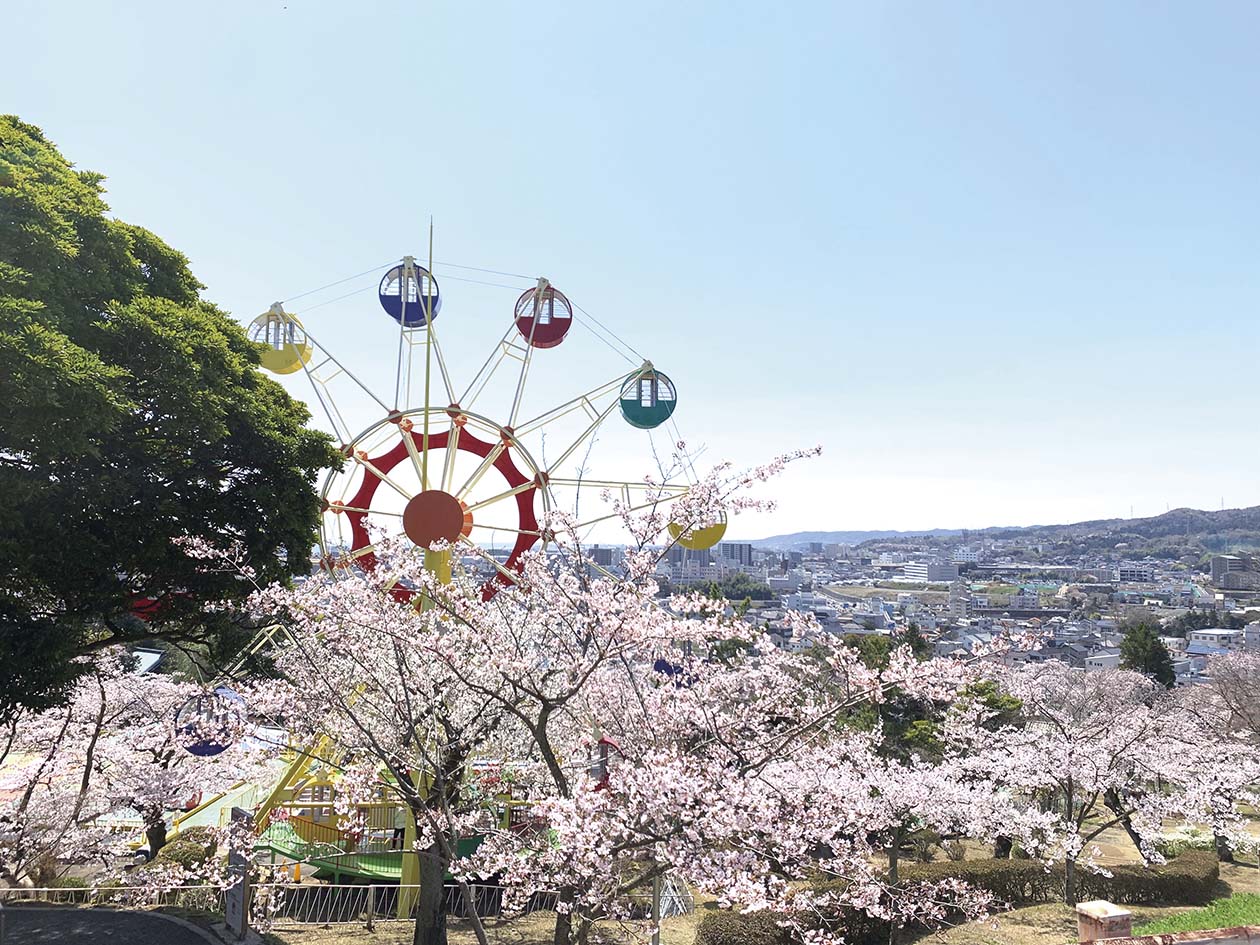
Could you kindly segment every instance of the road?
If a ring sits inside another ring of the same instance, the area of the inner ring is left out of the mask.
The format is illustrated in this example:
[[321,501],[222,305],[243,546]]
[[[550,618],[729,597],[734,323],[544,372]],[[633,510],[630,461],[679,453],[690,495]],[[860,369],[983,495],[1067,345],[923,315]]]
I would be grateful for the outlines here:
[[104,909],[11,906],[3,910],[4,937],[0,945],[202,945],[215,941],[206,934],[165,917],[148,913],[120,912]]

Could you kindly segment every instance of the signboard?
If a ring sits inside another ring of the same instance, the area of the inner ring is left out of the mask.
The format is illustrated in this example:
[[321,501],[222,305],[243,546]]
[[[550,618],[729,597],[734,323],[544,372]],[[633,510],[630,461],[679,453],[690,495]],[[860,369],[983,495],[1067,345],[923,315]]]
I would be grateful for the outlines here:
[[[237,844],[230,845],[228,862],[230,883],[226,891],[225,918],[227,930],[239,940],[245,938],[249,930],[249,858]],[[232,807],[231,818],[233,825],[239,825],[252,830],[253,816],[247,811],[238,807]]]

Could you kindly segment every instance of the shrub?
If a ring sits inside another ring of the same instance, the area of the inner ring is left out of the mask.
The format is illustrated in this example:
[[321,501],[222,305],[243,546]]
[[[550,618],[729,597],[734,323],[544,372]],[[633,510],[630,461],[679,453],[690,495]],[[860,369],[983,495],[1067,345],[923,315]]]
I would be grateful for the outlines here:
[[193,869],[203,864],[208,858],[208,851],[204,845],[191,840],[181,838],[172,841],[161,847],[154,860],[157,863],[174,863],[186,869]]
[[744,914],[727,910],[709,912],[698,926],[695,937],[695,945],[789,945],[791,938],[787,930],[777,924],[775,914],[768,911],[762,911]]
[[[1077,900],[1103,899],[1119,904],[1182,904],[1199,905],[1211,902],[1219,879],[1219,863],[1214,853],[1191,850],[1164,864],[1155,866],[1129,865],[1109,867],[1109,876],[1076,869]],[[1006,859],[979,859],[953,862],[905,863],[898,872],[901,884],[956,879],[991,893],[998,902],[1019,906],[1064,900],[1064,871],[1062,863],[1047,866],[1036,860]],[[697,931],[694,945],[786,945],[792,940],[789,932],[776,924],[774,912],[741,913],[716,910],[705,917]],[[852,910],[843,910],[825,920],[826,928],[842,932],[852,945],[874,945],[888,942],[888,923]],[[810,884],[813,891],[821,893],[845,885],[840,880],[824,880]]]
[[1159,853],[1169,859],[1174,858],[1189,850],[1203,850],[1212,851],[1216,849],[1214,836],[1211,832],[1196,827],[1183,825],[1158,838],[1155,842],[1155,846]]
[[1053,900],[1061,895],[1062,877],[1038,861],[1013,859],[977,859],[921,864],[908,864],[899,873],[900,880],[905,883],[932,882],[950,879],[959,879],[971,886],[992,893],[997,900],[1017,906]]
[[53,888],[70,889],[68,888],[81,889],[91,888],[87,880],[81,877],[73,876],[63,876],[49,882],[49,886]]
[[1164,864],[1153,866],[1127,865],[1108,867],[1111,877],[1078,870],[1077,894],[1078,900],[1103,899],[1120,904],[1166,904],[1171,903],[1201,905],[1212,902],[1219,879],[1219,861],[1213,852],[1191,850]]
[[911,847],[914,859],[921,863],[927,863],[932,861],[932,851],[940,841],[940,836],[935,831],[923,830],[913,834],[910,839]]
[[966,856],[966,845],[961,841],[954,840],[942,842],[941,848],[950,862],[961,862],[965,860]]
[[[1119,904],[1150,904],[1173,903],[1200,905],[1212,901],[1219,878],[1219,863],[1214,853],[1191,850],[1160,866],[1126,865],[1108,867],[1109,876],[1078,868],[1076,876],[1077,900],[1103,899]],[[1057,901],[1064,899],[1064,872],[1061,863],[1048,867],[1035,860],[980,859],[926,864],[907,864],[899,871],[902,882],[918,882],[959,879],[974,887],[989,891],[1000,901],[1019,906],[1040,902]]]
[[[694,941],[695,945],[791,945],[794,940],[791,932],[777,924],[777,913],[762,911],[745,914],[724,910],[708,913],[699,925]],[[889,927],[887,922],[853,910],[847,909],[812,924],[843,933],[845,941],[851,945],[885,945],[889,939]]]
[[198,826],[180,832],[176,839],[178,841],[186,841],[198,844],[205,849],[207,858],[213,857],[217,851],[218,843],[218,837],[214,829],[204,826]]

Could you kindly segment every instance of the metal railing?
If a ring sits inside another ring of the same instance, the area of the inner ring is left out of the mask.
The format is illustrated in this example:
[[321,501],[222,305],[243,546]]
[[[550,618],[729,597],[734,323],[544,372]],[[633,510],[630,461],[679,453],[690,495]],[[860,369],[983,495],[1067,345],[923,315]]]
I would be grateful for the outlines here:
[[[414,919],[419,899],[420,887],[416,885],[402,886],[394,884],[344,885],[287,884],[260,884],[252,888],[254,903],[276,925],[368,924],[399,919],[399,897],[403,896],[409,907],[406,920]],[[503,915],[504,887],[478,884],[469,886],[473,911],[482,918],[496,918]],[[443,887],[444,910],[451,916],[460,918],[469,916],[469,905],[462,889],[449,883]],[[555,893],[535,893],[524,910],[528,912],[555,908]]]
[[99,887],[0,888],[0,908],[28,903],[64,905],[121,905],[137,907],[177,907],[220,914],[224,911],[224,891],[216,886],[184,886],[167,889],[147,889],[143,887],[110,885]]
[[[391,884],[349,885],[274,883],[259,883],[250,887],[253,913],[279,927],[317,925],[364,925],[399,920],[399,895],[411,904],[405,920],[414,920],[419,900],[420,886]],[[215,886],[188,886],[162,890],[147,890],[142,887],[108,886],[98,887],[0,888],[0,928],[2,932],[4,907],[28,903],[78,905],[110,905],[138,908],[165,906],[218,914],[225,912],[225,890]],[[501,918],[507,889],[498,885],[470,884],[472,908],[480,918]],[[455,884],[443,886],[444,909],[451,917],[467,918],[471,910],[463,890]],[[685,889],[670,889],[662,901],[663,917],[691,911],[692,903]],[[552,892],[536,892],[525,905],[524,913],[554,910],[558,895]],[[651,909],[651,895],[635,894],[628,897],[632,916],[647,919]]]

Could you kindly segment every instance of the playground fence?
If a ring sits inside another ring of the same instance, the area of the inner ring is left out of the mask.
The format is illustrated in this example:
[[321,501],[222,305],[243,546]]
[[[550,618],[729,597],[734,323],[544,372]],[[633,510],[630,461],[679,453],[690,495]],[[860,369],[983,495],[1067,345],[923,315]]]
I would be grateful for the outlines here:
[[[335,885],[279,883],[262,883],[251,886],[251,897],[257,914],[262,913],[276,926],[366,925],[399,920],[399,895],[407,896],[411,905],[405,920],[414,919],[420,887],[391,884],[369,885]],[[0,909],[25,903],[136,908],[177,908],[221,915],[225,912],[225,891],[215,886],[188,886],[162,890],[147,890],[135,887],[0,888]],[[496,885],[470,885],[472,907],[481,918],[502,918],[505,889]],[[661,898],[663,918],[691,911],[692,903],[685,890],[669,884]],[[469,907],[462,888],[452,884],[444,886],[446,913],[455,918],[468,917]],[[524,908],[526,913],[555,909],[556,893],[540,892],[534,894]],[[651,896],[644,894],[627,897],[632,916],[644,918],[650,916]]]

